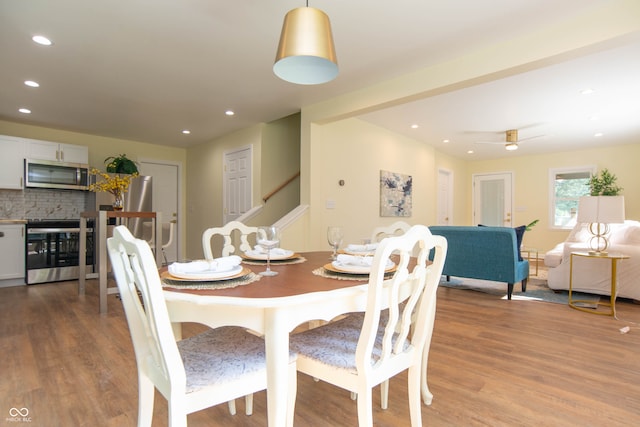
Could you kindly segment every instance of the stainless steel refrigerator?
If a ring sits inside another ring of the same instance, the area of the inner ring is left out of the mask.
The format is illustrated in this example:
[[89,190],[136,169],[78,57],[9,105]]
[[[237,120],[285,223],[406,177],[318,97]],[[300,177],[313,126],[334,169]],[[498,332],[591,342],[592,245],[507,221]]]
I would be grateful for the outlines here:
[[[139,176],[132,180],[127,192],[124,195],[124,206],[123,210],[129,212],[151,212],[153,208],[152,199],[152,176]],[[143,226],[145,221],[151,224],[151,219],[131,218],[128,222],[128,227],[134,236],[146,239],[144,229],[150,230],[152,228]],[[111,193],[100,192],[96,194],[95,210],[113,210],[114,197]]]

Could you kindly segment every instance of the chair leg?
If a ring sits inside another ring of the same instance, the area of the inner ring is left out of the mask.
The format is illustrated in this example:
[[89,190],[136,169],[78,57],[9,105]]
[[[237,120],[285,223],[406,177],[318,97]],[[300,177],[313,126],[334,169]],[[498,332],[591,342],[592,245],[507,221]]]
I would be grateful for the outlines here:
[[169,402],[168,406],[169,420],[169,427],[187,427],[187,415],[184,410],[184,408],[178,408],[175,403]]
[[522,292],[526,292],[526,288],[528,280],[527,278],[526,278],[522,280],[521,284],[522,288]]
[[236,408],[235,399],[228,401],[228,405],[229,411],[231,415],[236,415]]
[[248,416],[252,415],[253,411],[253,394],[249,394],[245,396],[245,414]]
[[423,351],[423,355],[421,367],[421,391],[422,399],[425,405],[432,405],[433,395],[430,391],[428,385],[427,377],[428,363],[428,347],[425,346],[425,350]]
[[389,380],[386,380],[380,384],[381,396],[381,408],[385,411],[388,407],[388,398]]
[[412,365],[408,371],[408,394],[411,424],[412,427],[422,427],[421,412],[420,391],[421,383],[421,370],[419,365]]
[[360,390],[357,394],[358,394],[357,401],[358,419],[358,423],[359,427],[373,427],[373,419],[372,396],[372,389],[368,387],[364,390]]
[[152,423],[154,402],[155,387],[152,381],[147,377],[139,373],[138,376],[139,387],[138,410],[138,427],[151,427]]

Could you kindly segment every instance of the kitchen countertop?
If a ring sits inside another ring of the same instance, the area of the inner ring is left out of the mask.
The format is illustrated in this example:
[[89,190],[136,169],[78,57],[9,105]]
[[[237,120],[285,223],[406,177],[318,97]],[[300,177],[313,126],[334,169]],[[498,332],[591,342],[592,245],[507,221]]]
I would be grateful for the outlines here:
[[27,222],[26,220],[22,219],[0,219],[0,225],[3,224],[26,224]]

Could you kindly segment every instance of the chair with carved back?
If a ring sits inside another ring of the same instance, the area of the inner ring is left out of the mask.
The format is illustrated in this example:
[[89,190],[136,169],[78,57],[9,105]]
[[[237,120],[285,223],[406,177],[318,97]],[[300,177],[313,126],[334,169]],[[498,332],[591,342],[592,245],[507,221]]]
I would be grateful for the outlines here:
[[[412,427],[421,426],[421,396],[430,395],[426,382],[426,372],[428,355],[435,317],[436,303],[436,293],[447,252],[447,240],[441,236],[432,235],[426,226],[416,225],[402,235],[383,239],[377,246],[369,279],[366,312],[354,313],[343,319],[291,336],[291,349],[298,354],[297,367],[298,371],[355,393],[357,397],[358,418],[360,427],[373,426],[372,401],[372,388],[403,371],[408,370],[408,393]],[[392,258],[398,260],[396,270],[391,278],[385,278],[387,263]],[[432,264],[428,260],[430,249],[436,250]],[[418,253],[415,265],[411,262],[414,251]]]
[[[228,326],[212,329],[176,342],[164,297],[160,277],[152,251],[146,241],[135,238],[125,226],[118,226],[107,242],[109,255],[131,335],[137,364],[139,393],[138,426],[152,426],[155,387],[168,400],[169,427],[187,426],[187,414],[201,410],[228,401],[233,414],[236,407],[230,404],[234,399],[266,389],[265,341],[239,327]],[[295,354],[290,358],[289,385],[295,391]],[[291,412],[288,416],[288,424],[292,425],[295,396],[289,402]],[[250,398],[247,403],[247,414],[250,415],[252,402]]]
[[[231,221],[221,227],[214,227],[206,229],[203,233],[202,238],[203,252],[206,260],[210,260],[214,259],[213,240],[215,236],[221,236],[223,239],[221,252],[221,256],[228,256],[233,254],[237,255],[252,249],[249,238],[257,233],[258,227],[248,226],[238,221]],[[237,249],[234,244],[234,236],[239,242]]]
[[411,227],[411,225],[403,221],[398,221],[389,226],[382,226],[374,228],[370,239],[371,243],[375,243],[386,237],[397,235],[401,235],[407,232]]
[[[374,228],[370,239],[371,243],[376,243],[386,237],[402,235],[408,231],[411,227],[411,225],[403,221],[398,221],[388,226],[381,226]],[[381,384],[381,406],[384,410],[388,408],[388,381],[386,381]],[[355,394],[352,394],[352,399],[356,398]]]

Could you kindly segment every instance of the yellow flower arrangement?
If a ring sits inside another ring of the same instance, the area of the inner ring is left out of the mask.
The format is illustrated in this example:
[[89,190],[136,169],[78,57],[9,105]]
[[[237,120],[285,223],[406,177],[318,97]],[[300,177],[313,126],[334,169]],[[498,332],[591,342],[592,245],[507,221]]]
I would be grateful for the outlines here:
[[128,174],[123,175],[117,174],[111,174],[92,168],[89,174],[102,177],[102,180],[101,180],[89,185],[89,190],[95,192],[108,192],[114,195],[117,203],[113,205],[115,209],[122,209],[122,199],[123,193],[127,192],[129,186],[132,180],[138,176],[138,173]]

